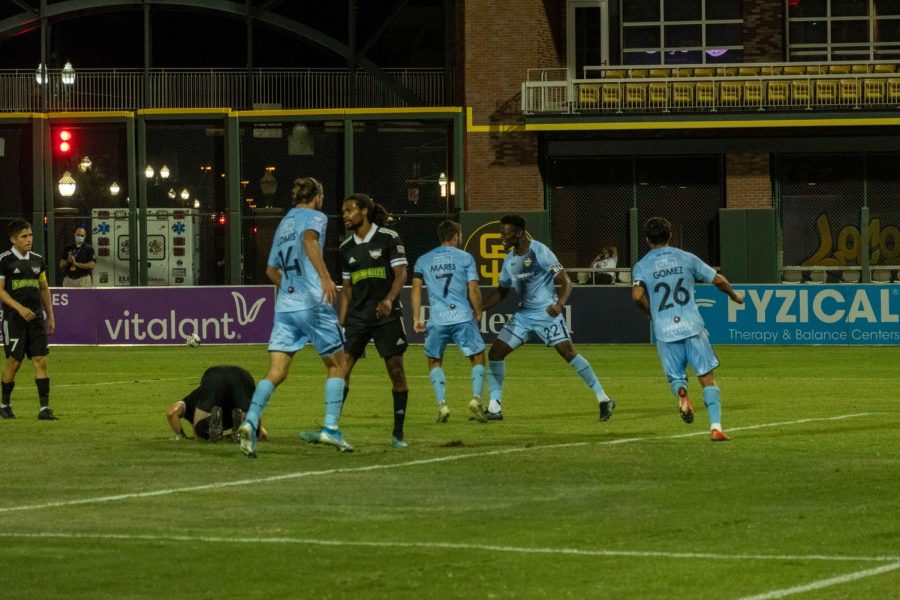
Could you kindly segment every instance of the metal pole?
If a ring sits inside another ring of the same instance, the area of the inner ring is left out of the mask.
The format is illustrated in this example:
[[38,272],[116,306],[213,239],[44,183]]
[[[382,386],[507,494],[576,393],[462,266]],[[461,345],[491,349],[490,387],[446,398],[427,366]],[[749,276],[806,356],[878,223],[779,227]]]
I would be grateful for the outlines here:
[[229,115],[225,117],[225,143],[227,210],[225,255],[227,279],[227,284],[236,285],[242,284],[242,246],[241,233],[242,229],[241,173],[239,122],[237,116]]
[[47,263],[49,274],[49,284],[55,287],[57,270],[44,249],[45,240],[43,222],[45,211],[45,198],[44,187],[48,168],[47,161],[49,129],[46,116],[42,114],[32,119],[32,164],[33,204],[31,217],[33,229],[35,250],[47,256]]
[[[127,182],[127,208],[129,228],[129,232],[134,232],[138,230],[137,209],[137,199],[139,191],[138,185],[139,167],[141,160],[145,160],[146,153],[144,146],[138,147],[136,141],[136,126],[133,118],[127,118],[126,123]],[[138,256],[135,250],[135,245],[132,240],[129,255],[129,283],[134,286],[139,280]],[[117,248],[110,248],[111,253],[117,252]],[[117,282],[114,280],[109,283],[116,286]],[[144,189],[146,189],[146,181],[143,181]],[[134,239],[130,233],[130,240]],[[146,135],[142,133],[142,139]]]
[[144,51],[144,61],[143,84],[144,91],[143,98],[143,107],[150,107],[151,96],[150,81],[150,70],[152,63],[152,34],[150,8],[149,3],[145,0],[143,6]]
[[[136,202],[132,202],[129,206],[129,225],[132,225],[132,213],[136,210],[136,221],[134,229],[129,229],[129,236],[130,248],[129,255],[131,261],[136,261],[136,267],[137,280],[131,280],[131,285],[147,285],[149,277],[147,260],[144,253],[147,246],[147,198],[148,190],[146,177],[137,177],[138,182],[137,187]],[[139,114],[137,125],[137,150],[138,166],[147,165],[147,130],[145,117]],[[143,173],[143,168],[138,170]]]
[[354,178],[354,142],[353,121],[350,119],[344,119],[344,197],[354,192],[355,185]]
[[453,134],[454,164],[453,175],[455,180],[456,190],[456,208],[459,212],[465,209],[465,180],[466,176],[465,169],[466,127],[466,113],[463,109],[455,117],[453,123]]

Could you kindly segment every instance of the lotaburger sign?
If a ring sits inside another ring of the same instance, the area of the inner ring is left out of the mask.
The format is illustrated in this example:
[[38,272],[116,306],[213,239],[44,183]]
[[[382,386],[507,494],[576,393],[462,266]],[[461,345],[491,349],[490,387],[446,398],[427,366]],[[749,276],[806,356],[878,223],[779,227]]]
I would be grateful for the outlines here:
[[827,286],[803,285],[735,286],[746,302],[742,305],[736,305],[712,286],[705,285],[696,287],[696,299],[713,343],[726,344],[810,344],[833,345],[900,345],[900,286],[874,284]]

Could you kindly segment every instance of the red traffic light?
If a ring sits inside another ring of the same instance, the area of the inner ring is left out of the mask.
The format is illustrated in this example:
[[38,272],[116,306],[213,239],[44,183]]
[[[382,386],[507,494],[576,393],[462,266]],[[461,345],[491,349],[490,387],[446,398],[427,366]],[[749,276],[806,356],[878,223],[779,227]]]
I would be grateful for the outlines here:
[[72,148],[73,135],[71,131],[66,129],[63,129],[58,132],[57,137],[59,141],[58,146],[58,151],[63,154],[67,154],[71,152]]

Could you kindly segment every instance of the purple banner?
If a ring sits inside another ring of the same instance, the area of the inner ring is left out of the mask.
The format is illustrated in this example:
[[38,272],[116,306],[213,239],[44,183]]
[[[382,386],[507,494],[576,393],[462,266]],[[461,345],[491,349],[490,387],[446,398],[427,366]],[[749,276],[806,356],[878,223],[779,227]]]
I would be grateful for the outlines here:
[[275,290],[273,286],[235,286],[215,287],[190,287],[99,288],[95,289],[55,288],[51,290],[57,331],[50,339],[52,344],[143,345],[182,344],[189,335],[196,333],[204,343],[222,344],[231,343],[267,343],[273,322]]

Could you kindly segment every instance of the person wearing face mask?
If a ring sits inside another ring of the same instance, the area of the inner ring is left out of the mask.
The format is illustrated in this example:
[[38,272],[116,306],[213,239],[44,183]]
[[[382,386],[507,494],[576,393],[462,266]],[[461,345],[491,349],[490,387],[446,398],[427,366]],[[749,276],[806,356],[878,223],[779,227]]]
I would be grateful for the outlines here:
[[96,267],[94,249],[86,241],[86,230],[82,227],[78,227],[75,231],[75,243],[65,246],[62,257],[58,264],[64,275],[63,287],[76,287],[87,288],[92,287],[92,271]]

